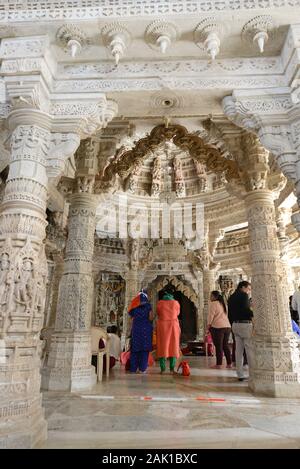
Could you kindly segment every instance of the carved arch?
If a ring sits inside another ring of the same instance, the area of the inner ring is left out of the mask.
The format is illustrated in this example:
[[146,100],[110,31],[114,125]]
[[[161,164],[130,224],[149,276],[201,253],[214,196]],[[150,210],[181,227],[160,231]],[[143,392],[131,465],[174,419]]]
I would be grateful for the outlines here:
[[170,277],[166,276],[159,280],[156,284],[156,290],[159,291],[169,284],[173,285],[177,290],[181,292],[191,301],[192,301],[196,308],[198,309],[198,297],[193,288],[193,287],[175,276]]
[[208,169],[215,172],[224,172],[228,181],[232,179],[238,179],[239,175],[237,163],[224,157],[216,147],[210,144],[205,143],[203,139],[198,135],[190,133],[184,126],[178,125],[170,125],[167,127],[164,125],[158,125],[152,129],[149,135],[139,140],[133,149],[129,150],[117,155],[105,169],[102,182],[107,183],[112,180],[117,173],[124,180],[130,173],[133,165],[143,161],[149,154],[155,150],[158,145],[167,140],[173,140],[173,143],[183,150],[188,151],[191,157],[205,164]]

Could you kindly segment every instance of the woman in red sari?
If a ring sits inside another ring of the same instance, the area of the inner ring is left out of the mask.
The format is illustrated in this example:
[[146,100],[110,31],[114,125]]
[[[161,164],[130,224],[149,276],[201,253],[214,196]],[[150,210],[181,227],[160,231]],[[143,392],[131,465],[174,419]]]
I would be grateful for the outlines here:
[[171,290],[165,290],[162,300],[158,301],[157,306],[157,345],[156,356],[159,358],[161,373],[165,372],[166,368],[166,359],[169,358],[170,366],[170,371],[174,372],[176,360],[180,355],[180,336],[181,332],[178,317],[180,313],[180,306],[179,302],[175,300]]

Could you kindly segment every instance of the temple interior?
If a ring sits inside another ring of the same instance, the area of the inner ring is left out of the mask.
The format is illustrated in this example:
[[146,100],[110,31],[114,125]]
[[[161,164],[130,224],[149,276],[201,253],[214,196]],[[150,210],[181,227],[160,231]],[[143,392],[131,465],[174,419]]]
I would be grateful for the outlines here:
[[[300,286],[300,0],[271,2],[240,0],[233,2],[194,0],[113,0],[50,0],[46,2],[5,0],[0,12],[0,448],[300,448],[300,342],[292,327],[289,299]],[[92,327],[104,330],[116,325],[124,351],[132,327],[127,307],[141,289],[146,289],[153,311],[169,286],[180,305],[181,350],[190,350],[183,358],[190,364],[191,376],[160,374],[157,360],[145,374],[129,374],[120,362],[100,376],[92,362]],[[250,282],[254,324],[253,346],[254,362],[248,381],[238,382],[235,369],[211,369],[216,357],[204,355],[210,292],[219,290],[226,302],[242,280]]]

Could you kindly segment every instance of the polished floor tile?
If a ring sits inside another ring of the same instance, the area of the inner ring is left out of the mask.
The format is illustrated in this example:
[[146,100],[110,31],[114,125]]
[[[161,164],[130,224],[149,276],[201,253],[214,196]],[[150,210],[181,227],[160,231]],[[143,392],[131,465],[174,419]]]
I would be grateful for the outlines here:
[[43,397],[49,433],[45,448],[246,448],[300,448],[300,399],[276,399],[253,396],[248,387],[247,382],[238,382],[234,370],[215,370],[208,368],[214,361],[203,357],[189,357],[191,368],[191,377],[186,377],[168,374],[161,375],[157,366],[151,367],[146,375],[126,373],[123,367],[117,365],[112,371],[109,379],[97,384],[92,390],[79,393],[45,392]]

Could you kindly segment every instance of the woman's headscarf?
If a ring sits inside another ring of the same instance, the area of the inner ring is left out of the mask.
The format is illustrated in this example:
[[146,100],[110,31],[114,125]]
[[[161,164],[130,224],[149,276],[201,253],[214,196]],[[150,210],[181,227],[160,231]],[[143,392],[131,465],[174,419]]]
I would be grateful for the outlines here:
[[128,309],[128,312],[144,304],[149,302],[148,297],[144,290],[141,290],[136,297],[132,300]]
[[169,292],[165,292],[163,296],[163,300],[174,300],[174,296],[170,293]]

